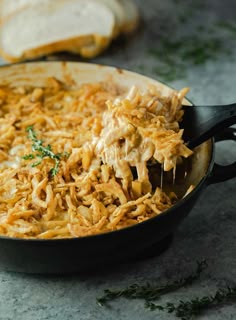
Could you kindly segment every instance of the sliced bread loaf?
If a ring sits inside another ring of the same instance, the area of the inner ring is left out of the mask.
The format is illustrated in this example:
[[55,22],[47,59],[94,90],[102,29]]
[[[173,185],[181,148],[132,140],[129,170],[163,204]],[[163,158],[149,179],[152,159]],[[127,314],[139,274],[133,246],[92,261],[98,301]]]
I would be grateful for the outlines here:
[[122,0],[117,0],[123,8],[125,13],[125,17],[123,27],[122,25],[121,32],[124,33],[128,33],[132,32],[137,28],[139,21],[139,14],[138,9],[134,2],[131,0],[132,1]]
[[60,51],[68,51],[80,54],[83,57],[90,58],[98,55],[109,45],[113,38],[117,37],[121,33],[128,33],[132,31],[137,27],[139,19],[138,9],[132,0],[0,0],[0,54],[7,60],[13,62],[22,60],[36,58],[48,54]]
[[115,25],[115,18],[111,9],[101,1],[93,0],[42,0],[33,5],[29,5],[18,11],[5,17],[0,26],[0,49],[3,56],[11,61],[16,61],[28,58],[32,58],[53,52],[64,50],[79,52],[81,47],[91,45],[96,41],[102,43],[103,47],[107,46],[111,40],[113,36]]

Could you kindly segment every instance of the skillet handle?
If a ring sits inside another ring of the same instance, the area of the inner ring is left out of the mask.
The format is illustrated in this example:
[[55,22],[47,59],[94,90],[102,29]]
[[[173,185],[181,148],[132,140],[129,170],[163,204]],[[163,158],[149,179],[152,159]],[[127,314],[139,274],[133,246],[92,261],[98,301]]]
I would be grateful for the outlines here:
[[[232,163],[233,164],[223,166],[215,163],[211,174],[207,180],[207,184],[212,184],[225,181],[236,177],[236,162]],[[218,142],[227,140],[231,140],[236,141],[236,128],[228,128],[216,136],[215,137],[215,142]]]

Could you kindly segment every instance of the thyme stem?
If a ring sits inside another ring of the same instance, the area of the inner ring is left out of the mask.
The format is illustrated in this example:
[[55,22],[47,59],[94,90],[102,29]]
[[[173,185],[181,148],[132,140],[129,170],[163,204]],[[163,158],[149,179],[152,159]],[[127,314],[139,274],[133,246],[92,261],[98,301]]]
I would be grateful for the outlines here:
[[197,263],[197,267],[195,271],[190,275],[185,278],[178,279],[168,283],[164,285],[153,285],[149,283],[143,284],[145,285],[134,284],[124,289],[118,290],[114,290],[106,289],[103,296],[97,299],[97,303],[101,306],[106,305],[110,301],[123,297],[127,299],[143,299],[147,302],[157,300],[163,295],[177,290],[188,285],[191,285],[195,280],[199,278],[201,274],[207,265],[205,260]]
[[167,305],[162,306],[146,300],[145,306],[151,310],[157,310],[166,311],[169,313],[174,313],[176,317],[182,320],[190,320],[197,316],[201,314],[206,310],[229,302],[236,301],[236,286],[234,287],[230,287],[218,289],[214,295],[198,297],[194,298],[190,300],[180,300],[178,304],[170,303],[165,304]]

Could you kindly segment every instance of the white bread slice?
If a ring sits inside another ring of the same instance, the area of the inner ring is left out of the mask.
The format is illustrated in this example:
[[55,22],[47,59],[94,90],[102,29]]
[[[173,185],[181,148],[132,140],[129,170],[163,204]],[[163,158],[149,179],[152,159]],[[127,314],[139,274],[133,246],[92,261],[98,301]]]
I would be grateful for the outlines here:
[[1,18],[4,18],[10,15],[26,6],[34,4],[38,2],[34,0],[0,0],[0,14]]
[[121,29],[121,33],[130,33],[134,31],[137,27],[139,23],[139,14],[138,9],[136,5],[133,1],[134,0],[117,0],[120,4],[121,5],[123,6],[125,14],[125,20],[123,25]]
[[[4,50],[0,48],[0,54],[7,60],[13,62],[29,58],[33,58],[59,51],[65,50],[77,53],[86,58],[91,58],[96,56],[102,52],[111,42],[111,37],[106,37],[96,34],[88,35],[75,37],[62,40],[37,47],[32,49],[26,50],[20,58],[9,55]],[[129,33],[134,31],[138,24],[139,20],[138,10],[132,0],[92,0],[92,2],[97,2],[102,4],[109,8],[113,13],[115,17],[115,25],[112,37],[116,37],[121,33]],[[24,10],[28,6],[32,7],[36,5],[35,9],[44,2],[52,2],[56,0],[0,0],[0,9],[3,8],[2,12],[5,20],[9,19],[17,13],[17,11]]]
[[[117,36],[122,28],[125,22],[126,16],[125,9],[124,11],[124,6],[117,0],[95,0],[98,2],[102,3],[108,7],[113,13],[115,17],[115,29],[114,36]],[[131,1],[129,0],[128,0],[126,1]]]
[[19,11],[29,6],[32,6],[36,4],[48,1],[49,0],[0,0],[0,23],[4,22],[4,20],[15,14]]
[[1,20],[7,17],[7,16],[12,14],[16,11],[28,5],[30,3],[28,2],[33,2],[33,0],[0,0],[0,20]]
[[[120,4],[118,0],[96,0],[96,1],[104,4],[109,8],[111,9],[114,14],[115,18],[115,27],[113,35],[113,38],[116,38],[120,33],[126,21],[126,15],[124,9],[124,7]],[[93,44],[86,45],[82,47],[79,51],[79,53],[82,57],[87,58],[92,58],[97,56],[108,46],[104,43],[104,39],[103,41],[98,40],[97,38]]]
[[[138,12],[133,0],[96,0],[96,1],[104,4],[113,11],[115,17],[116,27],[121,28],[126,24],[133,24],[138,18]],[[41,4],[49,0],[0,0],[0,19],[3,18],[3,19],[10,15],[14,14],[14,13],[27,7],[28,6],[32,6]]]
[[115,25],[115,20],[113,12],[104,4],[96,0],[49,0],[38,2],[32,6],[28,6],[12,15],[8,16],[1,25],[0,42],[0,49],[3,56],[11,61],[16,61],[28,58],[33,58],[56,51],[67,50],[75,52],[79,52],[82,46],[90,45],[94,43],[94,38],[100,39],[99,42],[103,44],[103,47],[108,45],[112,38]]
[[[114,34],[114,38],[117,37],[120,33],[128,34],[134,31],[137,27],[139,23],[139,14],[138,9],[133,1],[134,0],[96,0],[101,1],[112,9],[115,15],[116,19],[116,26]],[[92,58],[96,56],[102,52],[105,48],[95,43],[87,46],[83,46],[79,52],[82,57],[88,58]]]

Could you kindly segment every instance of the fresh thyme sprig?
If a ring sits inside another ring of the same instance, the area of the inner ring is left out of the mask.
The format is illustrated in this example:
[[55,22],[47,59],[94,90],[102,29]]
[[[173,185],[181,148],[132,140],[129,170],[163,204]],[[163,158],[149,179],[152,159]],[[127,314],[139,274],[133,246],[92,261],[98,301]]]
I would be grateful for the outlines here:
[[27,154],[29,155],[22,156],[22,159],[26,160],[30,160],[35,158],[36,157],[32,154]]
[[62,157],[67,157],[70,155],[67,153],[59,153],[55,154],[52,150],[52,148],[50,144],[46,146],[43,145],[43,140],[38,139],[35,131],[34,130],[33,126],[29,126],[26,128],[26,132],[28,132],[28,138],[33,142],[32,147],[32,151],[36,152],[37,150],[37,155],[31,154],[29,154],[22,157],[25,160],[35,159],[36,157],[42,159],[32,164],[32,167],[35,167],[42,163],[42,160],[47,157],[53,159],[55,163],[54,167],[50,169],[49,174],[53,177],[58,173],[59,169],[60,161]]
[[187,277],[176,280],[172,282],[168,282],[167,284],[163,285],[153,285],[149,283],[143,284],[145,285],[134,284],[124,289],[118,290],[114,290],[106,289],[103,296],[97,299],[97,303],[101,306],[106,305],[110,301],[123,297],[127,299],[144,299],[146,303],[157,300],[163,295],[177,290],[181,288],[192,284],[195,280],[199,278],[204,269],[206,268],[207,264],[205,260],[197,263],[197,267],[195,271]]
[[214,295],[198,297],[194,298],[190,300],[180,300],[178,304],[171,303],[169,302],[164,306],[156,304],[150,301],[146,301],[145,306],[151,310],[157,310],[166,311],[169,313],[174,313],[176,317],[182,320],[190,320],[199,315],[203,313],[205,310],[222,305],[223,303],[227,303],[231,302],[236,301],[236,286],[234,287],[230,287],[218,289]]

